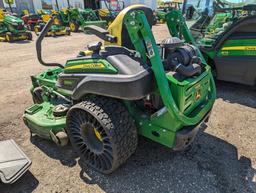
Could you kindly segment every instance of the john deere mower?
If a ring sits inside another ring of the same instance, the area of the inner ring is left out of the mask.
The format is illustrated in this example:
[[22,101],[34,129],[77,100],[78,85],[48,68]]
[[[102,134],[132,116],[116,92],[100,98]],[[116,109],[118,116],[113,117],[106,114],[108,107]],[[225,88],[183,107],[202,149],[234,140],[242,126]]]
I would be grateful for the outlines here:
[[95,12],[91,9],[84,9],[72,8],[69,8],[65,9],[59,10],[59,17],[62,24],[63,25],[68,26],[72,32],[78,32],[79,28],[81,27],[82,31],[86,25],[95,25],[104,28],[106,28],[107,23],[106,22],[106,21],[100,19]]
[[151,8],[140,5],[134,5],[122,10],[107,31],[97,26],[87,26],[86,29],[100,38],[105,42],[104,48],[102,42],[93,43],[88,45],[88,55],[67,60],[64,65],[56,63],[45,63],[41,56],[41,42],[53,23],[53,17],[47,24],[40,35],[36,43],[38,60],[43,65],[51,68],[37,75],[31,77],[32,83],[31,94],[35,103],[26,109],[23,118],[31,133],[53,141],[59,145],[66,145],[69,139],[74,149],[78,154],[83,162],[98,171],[107,174],[111,173],[127,160],[137,148],[138,134],[175,150],[183,150],[192,143],[201,125],[207,121],[215,100],[215,87],[210,68],[205,62],[199,50],[191,44],[174,37],[163,40],[161,44],[157,44],[151,31],[153,15]]
[[231,0],[227,1],[216,0],[212,1],[209,1],[209,3],[203,11],[201,16],[190,28],[191,32],[205,57],[209,65],[213,67],[217,79],[250,85],[256,85],[256,67],[255,63],[256,57],[256,4],[247,4],[243,2],[239,3]]
[[51,27],[51,29],[47,32],[46,36],[51,36],[56,37],[54,36],[70,35],[71,33],[70,28],[67,27],[62,25],[59,17],[58,12],[49,10],[41,10],[37,12],[40,13],[42,20],[40,20],[34,28],[35,34],[38,35],[40,35],[39,34],[45,26],[48,21],[53,17],[54,17],[53,24]]
[[124,1],[116,0],[100,0],[100,2],[102,6],[102,8],[97,10],[98,12],[99,17],[103,20],[107,21],[108,27],[113,22],[119,13],[120,11],[124,9]]
[[181,10],[181,5],[183,3],[179,0],[174,0],[172,1],[164,2],[163,5],[156,10],[156,18],[157,22],[162,24],[166,22],[166,17],[167,13],[172,11],[173,9],[177,10]]
[[31,31],[34,31],[35,26],[40,22],[41,18],[38,14],[32,14],[27,11],[29,10],[23,10],[23,16],[21,17],[27,29]]
[[13,15],[5,14],[1,8],[0,10],[0,41],[4,41],[11,42],[18,40],[32,40],[32,34],[25,29],[24,23],[21,19],[14,16]]

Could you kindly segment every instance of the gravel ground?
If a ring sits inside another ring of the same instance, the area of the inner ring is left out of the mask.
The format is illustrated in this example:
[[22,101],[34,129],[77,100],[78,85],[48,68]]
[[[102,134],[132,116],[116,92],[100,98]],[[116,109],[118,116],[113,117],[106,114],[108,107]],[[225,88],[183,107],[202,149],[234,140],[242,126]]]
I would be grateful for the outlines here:
[[[97,192],[172,192],[183,193],[187,192],[204,193],[225,193],[234,192],[241,193],[245,192],[256,193],[256,91],[251,88],[245,86],[221,82],[217,83],[218,96],[207,129],[200,132],[193,147],[188,151],[181,153],[173,152],[167,148],[143,138],[140,139],[137,151],[123,166],[111,175],[106,176],[93,171],[89,168],[82,166],[70,146],[63,148],[58,148],[51,142],[36,137],[30,138],[28,130],[21,120],[24,109],[32,103],[29,89],[31,84],[29,76],[46,69],[37,62],[35,50],[35,41],[32,42],[0,43],[0,65],[1,69],[0,74],[0,121],[0,140],[13,138],[30,158],[33,162],[29,172],[13,185],[6,185],[0,184],[0,193],[31,192],[59,192]],[[78,33],[68,37],[46,38],[44,45],[44,57],[49,61],[55,61],[64,62],[68,58],[76,56],[79,50],[83,49],[87,43],[97,40],[94,36],[85,35]],[[158,41],[168,36],[165,26],[156,26],[153,30]]]

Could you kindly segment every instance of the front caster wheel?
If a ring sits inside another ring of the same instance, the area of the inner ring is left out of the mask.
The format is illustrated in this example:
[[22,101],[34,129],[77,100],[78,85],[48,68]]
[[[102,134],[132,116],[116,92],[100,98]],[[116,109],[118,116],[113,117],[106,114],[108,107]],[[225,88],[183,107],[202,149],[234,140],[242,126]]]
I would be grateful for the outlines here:
[[96,97],[82,102],[72,107],[67,114],[67,132],[73,147],[80,156],[82,161],[102,173],[107,174],[111,173],[127,160],[136,150],[138,138],[137,135],[137,130],[131,117],[127,111],[121,103],[113,99],[100,97]]

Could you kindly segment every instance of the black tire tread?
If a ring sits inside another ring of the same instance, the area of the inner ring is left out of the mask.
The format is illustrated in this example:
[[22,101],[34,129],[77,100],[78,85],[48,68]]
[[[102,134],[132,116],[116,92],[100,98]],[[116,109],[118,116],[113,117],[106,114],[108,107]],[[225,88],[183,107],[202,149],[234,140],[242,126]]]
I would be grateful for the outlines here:
[[[106,171],[99,171],[106,174],[111,173],[127,160],[136,150],[138,141],[137,132],[133,119],[123,105],[118,101],[110,98],[100,97],[96,97],[94,98],[88,99],[76,105],[71,108],[68,114],[75,108],[79,108],[84,110],[88,112],[96,118],[100,123],[104,127],[107,129],[111,138],[111,142],[113,150],[112,155],[113,159],[112,164],[112,168]],[[67,126],[68,124],[68,117],[67,119]]]

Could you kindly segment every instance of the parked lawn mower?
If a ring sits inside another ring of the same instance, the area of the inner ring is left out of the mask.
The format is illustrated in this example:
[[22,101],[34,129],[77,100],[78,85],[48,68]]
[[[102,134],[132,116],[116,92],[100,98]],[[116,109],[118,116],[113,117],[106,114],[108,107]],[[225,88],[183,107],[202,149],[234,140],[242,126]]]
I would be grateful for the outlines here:
[[23,16],[21,17],[27,29],[31,31],[34,31],[35,26],[40,22],[41,18],[39,15],[35,14],[31,14],[26,10],[23,11]]
[[159,7],[156,11],[156,16],[157,22],[162,24],[166,22],[166,17],[167,13],[168,13],[175,9],[176,10],[181,10],[181,6],[182,2],[179,0],[174,0],[176,1],[165,2],[164,1],[163,6]]
[[71,33],[70,28],[67,27],[62,25],[59,16],[58,18],[58,13],[55,11],[49,11],[41,10],[39,12],[41,16],[42,20],[40,20],[36,26],[34,28],[35,34],[38,35],[40,35],[39,34],[45,26],[48,21],[53,17],[54,17],[53,26],[52,24],[51,28],[46,35],[47,36],[52,36],[52,37],[64,35],[70,35]]
[[32,82],[31,94],[35,103],[26,109],[23,118],[31,133],[53,141],[59,145],[66,145],[69,139],[73,147],[80,157],[82,161],[100,172],[107,174],[111,173],[127,160],[136,150],[138,138],[138,134],[146,137],[156,142],[178,151],[187,148],[193,141],[201,125],[207,121],[214,103],[216,94],[215,87],[210,68],[205,62],[199,50],[191,44],[183,42],[177,37],[164,39],[161,44],[157,45],[151,30],[153,19],[153,13],[150,8],[140,5],[135,5],[122,10],[107,31],[97,26],[86,26],[86,29],[106,42],[104,48],[102,41],[87,45],[91,55],[67,60],[65,65],[54,63],[45,63],[41,56],[41,42],[53,23],[53,17],[47,24],[40,35],[36,43],[38,59],[43,66],[53,67],[31,78]]
[[21,19],[12,15],[6,14],[4,12],[1,8],[0,10],[0,41],[4,41],[11,42],[18,40],[32,40],[32,34],[25,29],[24,23]]
[[100,0],[101,4],[105,7],[104,8],[98,9],[98,14],[101,19],[107,21],[108,26],[112,25],[111,24],[115,19],[119,13],[120,11],[124,9],[124,2],[119,0]]
[[[209,65],[211,65],[215,71],[216,78],[220,80],[228,81],[250,85],[256,85],[256,67],[255,63],[256,59],[256,4],[251,4],[241,3],[237,5],[236,3],[230,3],[226,1],[217,0],[212,2],[213,6],[212,15],[209,15],[209,8],[203,11],[201,16],[190,28],[191,32],[205,57]],[[207,8],[212,6],[206,5]]]
[[100,19],[92,9],[86,9],[70,8],[59,10],[59,17],[61,21],[62,25],[68,26],[72,32],[78,32],[79,28],[84,29],[85,26],[90,25],[95,25],[104,28],[106,28],[107,24],[106,21],[100,20]]

